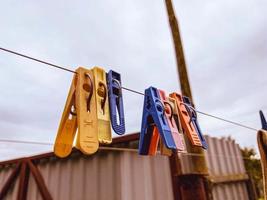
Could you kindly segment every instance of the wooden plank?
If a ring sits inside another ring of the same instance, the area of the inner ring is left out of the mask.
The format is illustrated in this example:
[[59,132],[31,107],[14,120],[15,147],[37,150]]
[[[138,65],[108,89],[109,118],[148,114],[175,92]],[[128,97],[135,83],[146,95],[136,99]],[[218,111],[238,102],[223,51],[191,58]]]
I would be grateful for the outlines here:
[[0,199],[4,199],[4,198],[8,192],[8,191],[12,185],[12,183],[13,185],[19,173],[21,166],[21,165],[19,162],[16,167],[10,175],[4,185],[1,191],[0,192]]
[[26,162],[23,162],[21,165],[20,176],[19,174],[20,178],[19,183],[19,187],[17,199],[19,200],[23,200],[27,199],[27,194],[29,178],[29,170]]
[[264,194],[265,200],[267,199],[267,131],[263,130],[259,130],[257,134],[257,141],[260,154],[261,159],[261,163],[263,176],[263,182]]
[[29,160],[27,160],[27,163],[34,178],[40,192],[43,199],[46,200],[52,200],[52,196],[51,196],[49,191],[45,184],[44,180],[40,172],[36,166]]
[[247,174],[232,174],[234,175],[230,175],[216,176],[209,176],[207,177],[210,182],[214,184],[221,184],[233,182],[238,182],[247,181],[249,178]]

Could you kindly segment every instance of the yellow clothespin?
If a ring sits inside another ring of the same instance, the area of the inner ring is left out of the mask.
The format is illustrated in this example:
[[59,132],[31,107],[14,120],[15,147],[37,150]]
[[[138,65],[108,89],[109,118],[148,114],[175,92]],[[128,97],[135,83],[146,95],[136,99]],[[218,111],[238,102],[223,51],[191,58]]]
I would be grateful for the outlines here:
[[98,124],[97,115],[96,100],[95,96],[96,96],[94,88],[94,80],[93,71],[85,69],[80,67],[75,71],[78,73],[78,77],[76,93],[76,107],[77,111],[78,131],[76,146],[79,149],[85,154],[91,154],[95,153],[98,149],[99,146],[97,130],[98,132]]
[[[81,67],[77,69],[72,82],[69,93],[62,116],[59,127],[56,139],[54,148],[54,152],[57,156],[62,157],[68,156],[71,152],[75,135],[77,129],[78,127],[78,132],[77,136],[76,147],[81,150],[85,154],[91,154],[95,153],[98,149],[99,145],[98,138],[98,125],[95,93],[94,84],[94,76],[92,71]],[[74,108],[74,112],[70,109]]]
[[112,142],[111,126],[110,119],[109,103],[108,94],[107,84],[106,77],[106,73],[102,68],[98,67],[94,67],[92,70],[94,75],[94,82],[95,96],[97,114],[98,126],[97,134],[98,132],[98,139],[100,143],[109,144]]
[[71,153],[72,149],[73,142],[75,135],[77,127],[77,118],[75,114],[71,112],[71,110],[74,106],[76,85],[77,83],[77,75],[75,74],[72,81],[69,92],[66,102],[65,106],[61,119],[54,147],[54,152],[57,156],[61,157],[65,157],[69,155]]

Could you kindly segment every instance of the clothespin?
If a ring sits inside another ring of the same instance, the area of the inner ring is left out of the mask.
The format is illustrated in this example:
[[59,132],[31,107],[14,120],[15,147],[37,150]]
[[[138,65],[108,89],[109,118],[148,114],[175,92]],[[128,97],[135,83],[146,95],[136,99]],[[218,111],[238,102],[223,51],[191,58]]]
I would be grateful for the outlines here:
[[94,75],[92,70],[85,69],[80,67],[76,71],[78,75],[77,87],[76,92],[76,98],[75,100],[77,113],[78,127],[78,131],[77,138],[76,147],[84,153],[89,155],[95,153],[98,149],[99,145],[98,138],[98,122],[97,117],[96,96],[96,92],[94,84]]
[[111,124],[114,131],[116,133],[119,135],[123,135],[125,132],[125,121],[124,114],[123,101],[121,87],[121,78],[120,74],[114,71],[110,70],[107,74],[107,80],[108,88],[109,100],[110,110]]
[[[185,151],[185,145],[183,135],[181,134],[182,132],[180,121],[178,115],[177,107],[176,102],[173,98],[169,97],[167,97],[164,91],[158,89],[159,94],[161,101],[164,106],[164,114],[166,118],[171,131],[172,136],[176,146],[176,149],[180,151]],[[149,151],[149,155],[155,155],[157,150],[157,147],[160,140],[160,150],[161,154],[170,156],[172,154],[172,150],[168,149],[160,139],[159,134],[157,127],[154,127],[151,140]]]
[[267,123],[264,115],[262,111],[260,109],[260,113],[259,111],[261,120],[262,128],[263,130],[267,130]]
[[198,133],[197,133],[192,120],[187,110],[184,102],[183,101],[182,95],[176,93],[172,93],[171,92],[170,97],[174,98],[177,104],[177,106],[182,127],[184,131],[187,135],[191,142],[194,146],[198,146],[202,147],[202,144],[200,139]]
[[71,152],[72,150],[73,142],[77,128],[77,114],[74,113],[70,110],[75,107],[74,101],[75,103],[75,93],[77,82],[77,76],[75,73],[70,87],[68,96],[66,101],[64,110],[61,119],[57,135],[55,142],[54,149],[55,154],[60,157],[64,157],[68,156]]
[[187,110],[189,114],[194,127],[198,135],[201,142],[203,148],[206,149],[208,148],[208,145],[203,135],[198,122],[197,118],[197,114],[193,108],[192,110],[192,106],[193,106],[189,98],[185,96],[183,96],[183,102],[185,103],[186,107]]
[[110,119],[109,102],[107,84],[106,77],[106,73],[102,68],[98,67],[94,67],[92,70],[94,77],[94,91],[93,93],[95,98],[96,104],[97,115],[98,127],[97,134],[98,132],[98,139],[100,143],[109,144],[112,142],[112,136],[111,132]]
[[164,114],[164,106],[160,99],[159,93],[157,89],[153,87],[151,87],[145,90],[144,106],[143,108],[142,125],[140,134],[139,145],[139,154],[143,155],[147,155],[149,152],[149,148],[151,141],[152,134],[154,129],[153,124],[157,127],[161,137],[163,139],[164,143],[167,147],[168,148],[172,149],[176,149],[176,146],[174,141],[165,115]]
[[[165,112],[167,116],[165,117],[169,118],[169,124],[175,124],[174,126],[172,125],[175,130],[175,133],[172,132],[173,135],[176,134],[178,134],[178,136],[173,136],[175,137],[174,138],[176,137],[176,141],[175,142],[177,149],[177,150],[181,151],[186,152],[184,137],[182,133],[184,133],[183,132],[179,116],[178,111],[177,105],[175,99],[168,97],[165,96],[165,93],[161,92],[160,93],[161,99],[165,99],[166,102],[166,98],[169,105],[170,106],[166,108],[169,109],[171,108],[172,112],[172,116],[170,120],[170,115],[170,114],[168,110]],[[160,146],[160,151],[161,155],[170,156],[172,155],[172,150],[167,148],[162,141],[163,140],[159,140]],[[155,135],[155,133],[152,134]],[[156,153],[155,151],[154,155]],[[149,155],[151,155],[150,153]]]
[[152,156],[156,155],[158,147],[158,143],[160,147],[160,153],[161,155],[170,156],[172,155],[172,149],[168,149],[161,138],[160,139],[160,134],[156,126],[153,125],[153,129],[152,133],[151,140],[149,148],[149,153],[147,154]]
[[176,147],[177,150],[183,151],[185,148],[184,142],[182,137],[180,136],[179,131],[177,127],[177,125],[174,119],[174,103],[171,101],[169,101],[169,98],[168,98],[163,90],[158,90],[160,95],[160,98],[162,102],[165,107],[165,113],[164,113],[167,119],[168,124],[170,128]]
[[78,128],[76,147],[81,150],[85,154],[92,154],[97,151],[99,146],[97,130],[98,130],[98,126],[96,105],[96,101],[94,89],[94,80],[93,71],[79,67],[74,75],[65,106],[61,119],[54,147],[54,152],[57,156],[62,157],[68,156],[71,152],[76,132]]

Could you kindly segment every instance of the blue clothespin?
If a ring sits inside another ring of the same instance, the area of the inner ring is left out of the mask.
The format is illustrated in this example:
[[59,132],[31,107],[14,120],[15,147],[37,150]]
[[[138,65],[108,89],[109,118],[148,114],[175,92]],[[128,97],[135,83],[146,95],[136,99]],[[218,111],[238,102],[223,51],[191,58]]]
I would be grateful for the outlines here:
[[153,130],[153,127],[156,126],[165,145],[170,149],[176,149],[176,146],[174,141],[172,137],[171,131],[168,125],[167,120],[164,114],[164,106],[162,103],[157,89],[153,87],[149,87],[149,88],[145,90],[145,94],[143,110],[142,123],[139,141],[139,154],[142,155],[148,155],[151,138]]
[[189,98],[185,96],[183,96],[183,101],[186,105],[185,106],[190,116],[190,118],[195,129],[198,134],[199,138],[200,138],[201,142],[203,148],[206,149],[208,148],[208,145],[203,135],[201,130],[197,119],[197,115],[195,111],[195,110],[192,109],[192,105],[193,106]]
[[[117,133],[119,135],[123,135],[125,132],[125,122],[123,105],[123,101],[121,89],[121,78],[120,74],[114,71],[110,70],[107,74],[108,94],[109,94],[110,114],[112,127],[115,133]],[[117,118],[117,114],[118,112],[118,116]]]
[[261,120],[262,128],[263,130],[267,130],[267,124],[266,120],[262,111],[260,109],[260,113],[259,111]]

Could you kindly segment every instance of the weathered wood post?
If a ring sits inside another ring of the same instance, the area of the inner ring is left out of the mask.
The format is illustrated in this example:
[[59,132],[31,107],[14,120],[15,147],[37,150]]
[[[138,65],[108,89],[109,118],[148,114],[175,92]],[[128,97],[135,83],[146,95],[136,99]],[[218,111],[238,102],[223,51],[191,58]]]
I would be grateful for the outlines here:
[[[179,169],[180,165],[178,155],[175,154],[170,158],[171,168],[173,179],[174,191],[175,199],[194,199],[203,200],[207,199],[207,197],[204,184],[205,176],[208,173],[206,164],[203,150],[201,148],[190,145],[188,140],[185,136],[187,147],[187,151],[190,153],[199,154],[199,156],[191,156],[190,160],[193,170],[188,174],[181,174]],[[165,0],[167,11],[173,39],[175,50],[177,67],[180,83],[182,94],[186,96],[191,98],[193,103],[193,100],[189,81],[188,77],[186,64],[183,49],[178,23],[175,14],[171,0]]]

